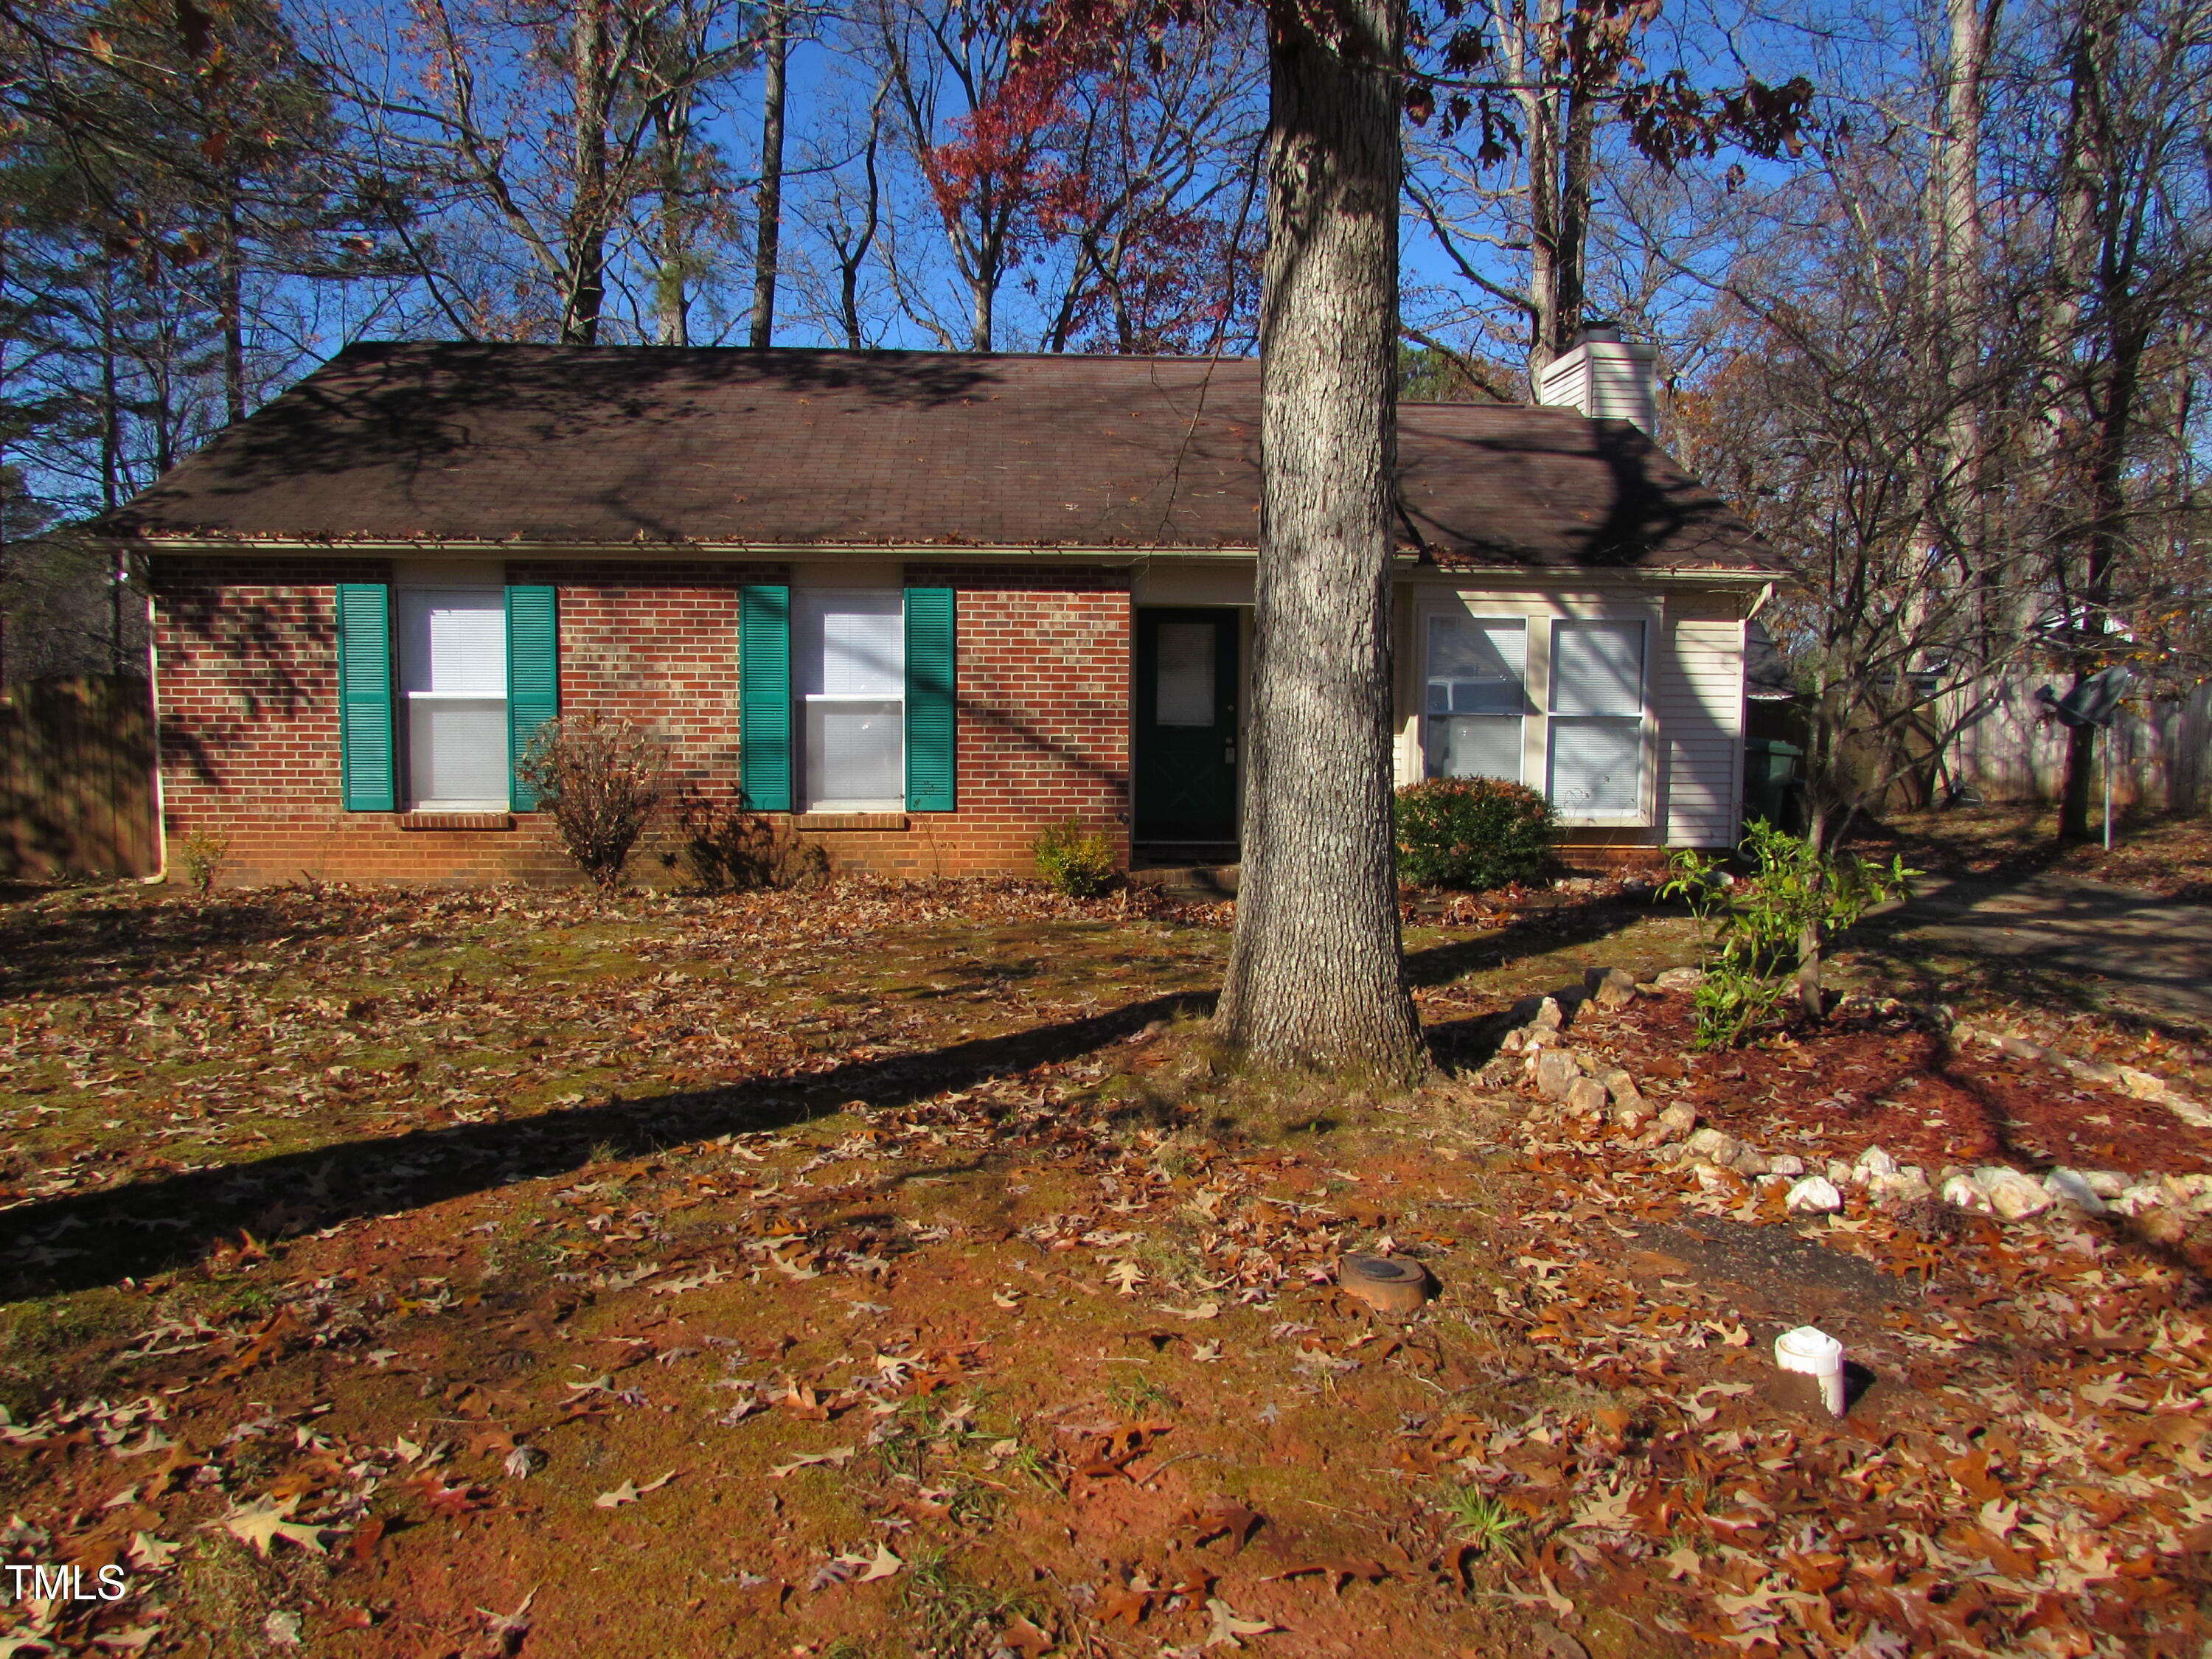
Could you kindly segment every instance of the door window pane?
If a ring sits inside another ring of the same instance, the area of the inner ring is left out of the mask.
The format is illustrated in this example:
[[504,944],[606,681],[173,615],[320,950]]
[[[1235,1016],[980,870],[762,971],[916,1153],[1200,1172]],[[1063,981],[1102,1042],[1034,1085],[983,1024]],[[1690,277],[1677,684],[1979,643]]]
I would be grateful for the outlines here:
[[1155,721],[1161,726],[1211,728],[1216,722],[1216,626],[1211,623],[1158,623]]
[[434,811],[504,811],[509,805],[510,785],[507,704],[507,644],[504,591],[498,589],[402,588],[398,594],[401,686],[408,708],[410,793],[416,809]]
[[904,596],[897,591],[804,590],[793,595],[793,678],[800,708],[800,799],[805,811],[896,811],[904,805]]
[[1448,614],[1431,617],[1428,623],[1423,732],[1425,775],[1431,777],[1490,777],[1521,781],[1527,625],[1519,620],[1481,619]]

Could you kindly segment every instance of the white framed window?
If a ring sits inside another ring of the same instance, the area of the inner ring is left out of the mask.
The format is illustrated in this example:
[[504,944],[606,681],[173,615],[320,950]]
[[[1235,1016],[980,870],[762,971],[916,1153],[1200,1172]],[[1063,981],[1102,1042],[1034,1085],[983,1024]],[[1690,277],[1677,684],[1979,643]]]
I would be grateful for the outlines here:
[[410,799],[416,810],[439,811],[507,811],[511,792],[507,699],[506,605],[504,589],[402,587],[398,592],[401,691],[406,708]]
[[1462,614],[1431,614],[1427,619],[1423,734],[1425,771],[1428,777],[1490,777],[1522,781],[1528,629],[1525,620],[1472,617]]
[[799,734],[799,798],[806,811],[897,811],[903,807],[905,790],[904,717],[904,595],[897,590],[801,590],[793,595],[792,678]]
[[1551,628],[1547,793],[1563,818],[1635,820],[1643,815],[1646,629],[1642,620],[1559,619]]

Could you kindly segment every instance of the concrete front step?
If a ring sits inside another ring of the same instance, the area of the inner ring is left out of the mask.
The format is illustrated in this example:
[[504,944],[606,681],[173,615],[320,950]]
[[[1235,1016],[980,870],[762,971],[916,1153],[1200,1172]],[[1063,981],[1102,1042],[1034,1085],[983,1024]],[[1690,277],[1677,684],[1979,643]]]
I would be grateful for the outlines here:
[[1242,866],[1233,864],[1223,866],[1201,866],[1136,869],[1128,877],[1133,885],[1159,887],[1165,896],[1181,902],[1218,902],[1236,897]]

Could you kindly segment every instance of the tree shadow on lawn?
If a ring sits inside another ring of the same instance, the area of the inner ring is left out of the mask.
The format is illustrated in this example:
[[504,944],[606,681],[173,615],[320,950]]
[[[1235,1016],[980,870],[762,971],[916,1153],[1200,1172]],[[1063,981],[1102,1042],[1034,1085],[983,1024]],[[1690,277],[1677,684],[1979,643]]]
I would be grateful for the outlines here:
[[0,1250],[13,1270],[0,1291],[9,1300],[54,1295],[158,1273],[198,1259],[278,1204],[301,1231],[311,1231],[358,1218],[428,1206],[520,1182],[571,1173],[598,1159],[633,1158],[727,1133],[771,1131],[828,1114],[846,1101],[890,1107],[1043,1064],[1062,1062],[1133,1035],[1152,1021],[1211,1011],[1211,994],[1170,994],[1125,1006],[1106,1013],[920,1053],[843,1064],[820,1073],[780,1076],[706,1089],[337,1144],[38,1202],[0,1215]]
[[[763,1078],[719,1087],[349,1141],[37,1201],[0,1215],[0,1256],[10,1267],[0,1295],[10,1300],[56,1295],[160,1273],[198,1260],[278,1206],[296,1231],[311,1231],[365,1216],[423,1206],[525,1181],[573,1173],[597,1159],[631,1158],[728,1133],[770,1131],[824,1115],[846,1101],[893,1107],[1001,1075],[1068,1060],[1129,1037],[1153,1021],[1211,1013],[1212,992],[1163,994],[1093,1016],[922,1052],[846,1063],[818,1073]],[[1408,954],[1407,979],[1419,987],[1459,978],[1528,930],[1518,923],[1475,941],[1455,942]],[[1603,937],[1633,921],[1626,907],[1595,905],[1547,912],[1544,931],[1568,945]],[[1441,1064],[1467,1064],[1486,1032],[1491,1049],[1504,1028],[1498,1018],[1441,1023],[1429,1031]]]
[[39,911],[27,905],[0,909],[0,1002],[31,994],[87,998],[125,988],[145,991],[193,983],[222,969],[200,954],[287,940],[294,942],[342,937],[360,927],[362,902],[341,894],[278,888],[268,898],[240,899],[228,895],[205,905],[168,903]]

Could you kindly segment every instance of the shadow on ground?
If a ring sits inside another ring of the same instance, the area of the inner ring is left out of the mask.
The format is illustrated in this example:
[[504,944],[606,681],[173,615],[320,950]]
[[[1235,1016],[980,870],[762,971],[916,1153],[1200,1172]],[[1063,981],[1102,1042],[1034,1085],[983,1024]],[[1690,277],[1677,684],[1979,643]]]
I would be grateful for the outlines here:
[[1943,952],[1972,957],[1994,988],[2090,1012],[2131,1013],[2195,1031],[2212,1030],[2212,907],[2170,901],[2136,890],[2048,872],[2022,880],[1961,878],[1935,884],[1910,904],[1863,923],[1862,939],[1890,954],[1930,1000],[1941,1000],[1946,975],[1932,958]]
[[730,1086],[552,1111],[499,1122],[459,1125],[321,1147],[27,1205],[0,1218],[0,1248],[12,1267],[3,1294],[10,1299],[52,1295],[157,1273],[197,1260],[277,1204],[300,1231],[313,1231],[359,1217],[428,1206],[519,1182],[570,1173],[596,1159],[630,1158],[727,1133],[773,1130],[823,1115],[855,1099],[873,1107],[902,1105],[944,1090],[1073,1058],[1133,1035],[1152,1021],[1211,1012],[1211,995],[1152,998],[1099,1015],[907,1055],[849,1063],[817,1074],[761,1079]]
[[[515,1182],[573,1173],[597,1159],[631,1158],[728,1133],[775,1130],[858,1101],[874,1108],[897,1106],[995,1076],[1066,1061],[1131,1036],[1153,1021],[1211,1014],[1211,992],[1151,998],[1098,1015],[918,1053],[848,1063],[820,1073],[757,1079],[735,1085],[336,1144],[28,1204],[0,1216],[0,1248],[11,1268],[0,1291],[9,1300],[53,1295],[160,1273],[198,1260],[275,1210],[291,1231],[311,1231],[363,1216],[422,1207]],[[1547,910],[1495,933],[1409,953],[1407,975],[1414,986],[1441,985],[1509,955],[1589,944],[1633,925],[1642,910],[1605,901]],[[1438,1023],[1429,1032],[1439,1064],[1459,1067],[1488,1058],[1505,1028],[1503,1016]]]

